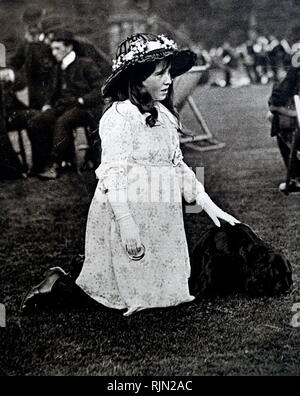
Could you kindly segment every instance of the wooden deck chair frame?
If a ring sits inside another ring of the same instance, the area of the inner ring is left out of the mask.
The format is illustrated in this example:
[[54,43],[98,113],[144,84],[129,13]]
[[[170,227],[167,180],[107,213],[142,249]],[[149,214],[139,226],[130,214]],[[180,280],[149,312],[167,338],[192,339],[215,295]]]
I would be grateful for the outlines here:
[[180,133],[180,143],[196,151],[205,151],[219,149],[225,147],[225,143],[220,142],[214,138],[199,108],[193,99],[192,94],[196,87],[200,79],[202,73],[206,71],[210,68],[210,65],[206,65],[202,66],[195,66],[188,72],[183,75],[176,78],[174,82],[175,101],[175,105],[179,113],[187,102],[196,121],[200,128],[200,131],[191,131],[184,126],[182,133]]

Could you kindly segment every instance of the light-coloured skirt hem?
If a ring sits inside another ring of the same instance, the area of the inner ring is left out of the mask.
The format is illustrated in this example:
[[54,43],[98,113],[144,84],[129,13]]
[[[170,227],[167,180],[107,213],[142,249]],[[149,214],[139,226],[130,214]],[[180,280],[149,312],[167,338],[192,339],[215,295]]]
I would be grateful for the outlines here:
[[96,297],[92,295],[89,296],[99,303],[107,307],[112,309],[123,310],[127,308],[126,306],[119,304],[121,305],[110,303],[107,299],[99,297]]
[[187,299],[179,302],[175,304],[170,305],[166,305],[148,306],[146,307],[140,306],[128,308],[128,310],[122,315],[127,317],[132,315],[133,314],[142,310],[157,308],[165,308],[173,306],[177,306],[182,304],[191,302],[196,299],[195,298],[194,296],[189,296],[191,297]]
[[173,306],[177,306],[185,303],[192,302],[195,298],[194,296],[190,296],[190,298],[181,301],[175,304],[165,305],[140,306],[129,307],[115,304],[109,302],[107,299],[99,297],[95,297],[91,295],[89,296],[99,303],[109,308],[113,309],[122,310],[127,309],[127,311],[122,315],[126,317],[130,316],[135,313],[143,310],[157,308],[165,308]]
[[86,291],[84,287],[80,282],[76,281],[75,283],[90,297],[97,302],[109,308],[114,309],[122,310],[127,309],[127,307],[124,303],[124,305],[120,304],[114,304],[108,301],[105,297],[101,297],[90,294]]
[[80,284],[76,282],[76,284],[84,290],[92,299],[106,307],[113,309],[119,310],[123,310],[127,309],[127,310],[123,315],[127,317],[137,312],[148,309],[161,308],[165,308],[175,306],[193,301],[196,297],[192,296],[176,303],[170,304],[157,305],[145,306],[137,306],[129,307],[124,304],[124,305],[120,304],[116,304],[109,302],[106,298],[92,295],[93,294],[88,294]]

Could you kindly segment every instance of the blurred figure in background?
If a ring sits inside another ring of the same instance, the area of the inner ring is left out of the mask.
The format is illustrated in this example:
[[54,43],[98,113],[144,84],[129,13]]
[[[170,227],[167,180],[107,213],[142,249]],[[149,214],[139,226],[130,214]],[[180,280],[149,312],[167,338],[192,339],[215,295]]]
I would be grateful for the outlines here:
[[268,48],[269,42],[267,38],[263,36],[259,36],[256,42],[253,47],[255,55],[255,65],[257,73],[259,77],[259,82],[262,84],[267,84],[269,81],[270,76],[269,71],[268,52]]
[[16,90],[20,90],[26,86],[28,90],[28,107],[16,100],[11,101],[7,108],[8,112],[7,125],[8,130],[22,129],[26,129],[31,143],[32,155],[32,166],[31,173],[35,174],[41,171],[45,165],[45,154],[44,149],[51,145],[50,137],[41,130],[41,140],[38,145],[31,128],[31,119],[40,112],[48,109],[47,104],[54,91],[54,79],[55,60],[52,55],[49,45],[41,41],[43,37],[42,19],[43,13],[41,9],[30,7],[21,15],[25,30],[23,41],[18,46],[16,52],[8,59],[9,68],[2,72],[9,73],[9,81],[14,84]]
[[198,45],[193,45],[191,46],[191,50],[196,53],[197,57],[196,65],[198,66],[202,66],[207,67],[207,70],[203,71],[201,74],[198,84],[200,85],[204,85],[208,83],[210,78],[210,74],[209,69],[211,64],[211,60],[210,56],[208,52],[204,47],[203,43],[198,43]]
[[[72,32],[63,30],[57,30],[54,35],[51,45],[52,53],[55,58],[57,63],[56,70],[56,81],[55,90],[53,95],[49,102],[47,111],[42,113],[32,121],[32,127],[37,143],[40,139],[41,131],[46,131],[50,136],[53,135],[53,145],[46,159],[46,167],[37,175],[44,180],[54,179],[58,177],[58,167],[65,158],[66,153],[70,153],[74,147],[73,129],[79,127],[90,127],[91,131],[97,131],[98,124],[102,113],[102,100],[100,88],[103,81],[103,78],[97,66],[91,59],[78,56],[76,52],[77,43]],[[100,151],[99,142],[96,141],[96,132],[93,136],[89,135],[86,136],[92,150],[94,149],[95,156],[99,156]],[[100,160],[94,157],[95,165],[99,164]]]
[[232,75],[233,71],[238,67],[238,62],[234,50],[229,43],[229,42],[225,41],[221,47],[217,48],[212,48],[210,52],[211,62],[213,67],[222,71],[224,77],[221,79],[217,78],[210,86],[222,87],[226,87],[231,86],[232,82]]
[[55,61],[47,44],[42,41],[43,35],[42,19],[43,11],[35,8],[29,8],[23,13],[22,18],[25,28],[24,39],[19,45],[16,51],[9,60],[9,65],[15,74],[24,72],[25,84],[28,88],[29,104],[29,108],[41,109],[46,101],[52,86],[53,78],[52,72]]
[[235,56],[234,51],[231,47],[228,41],[225,41],[222,47],[221,62],[224,71],[225,87],[230,86],[231,86],[232,72],[232,70],[236,68],[237,64]]
[[268,57],[271,69],[273,73],[273,78],[275,82],[280,82],[285,78],[287,71],[291,64],[291,56],[290,54],[291,50],[289,45],[287,41],[283,40],[279,41],[276,37],[271,35],[270,37],[269,35]]
[[[293,98],[294,95],[300,94],[300,68],[295,68],[291,67],[285,79],[279,84],[275,84],[269,103],[270,111],[274,114],[271,119],[272,123],[271,136],[275,136],[277,139],[278,146],[284,162],[288,169],[290,162],[292,139],[293,133],[296,127],[296,111],[294,107]],[[290,192],[300,192],[300,140],[298,133],[296,142],[297,156],[292,160],[291,169],[291,181]],[[287,187],[285,182],[280,184],[279,189],[281,192],[285,192]]]
[[[33,165],[30,174],[37,175],[43,172],[48,163],[49,157],[53,143],[53,129],[50,123],[40,126],[37,122],[41,118],[41,113],[46,112],[52,108],[53,99],[56,93],[58,81],[57,68],[57,60],[53,55],[50,46],[56,32],[61,31],[63,24],[58,15],[46,15],[40,10],[30,8],[23,13],[22,20],[26,21],[24,39],[19,45],[16,52],[9,60],[10,68],[0,72],[12,83],[10,88],[19,86],[15,89],[19,90],[27,86],[29,107],[27,107],[16,98],[12,99],[12,89],[10,89],[10,99],[7,108],[7,124],[8,130],[19,130],[26,129],[31,143]],[[105,60],[90,42],[76,41],[75,56],[90,58],[95,61],[98,69],[95,73],[95,77],[100,74],[100,65],[105,64]],[[85,166],[96,166],[100,163],[99,145],[97,141],[97,148],[91,146],[96,143],[89,134],[87,138],[90,147],[86,150]],[[64,161],[71,164],[75,157],[73,141],[66,151]],[[90,118],[86,117],[90,125],[93,124]]]
[[244,43],[240,46],[240,55],[243,65],[251,84],[256,84],[260,82],[259,74],[258,73],[256,68],[257,64],[257,56],[254,47],[256,43],[257,36],[256,32],[252,31],[251,31],[247,34],[249,35],[249,39]]
[[[84,57],[92,59],[95,64],[96,64],[103,75],[108,75],[110,71],[110,66],[111,61],[109,57],[99,49],[85,37],[78,37],[76,34],[75,37],[77,44],[75,49],[76,53],[79,57]],[[52,14],[42,19],[43,37],[43,41],[50,46],[55,34],[56,30],[72,30],[72,27],[69,27],[68,24],[62,23],[61,19],[59,15]]]

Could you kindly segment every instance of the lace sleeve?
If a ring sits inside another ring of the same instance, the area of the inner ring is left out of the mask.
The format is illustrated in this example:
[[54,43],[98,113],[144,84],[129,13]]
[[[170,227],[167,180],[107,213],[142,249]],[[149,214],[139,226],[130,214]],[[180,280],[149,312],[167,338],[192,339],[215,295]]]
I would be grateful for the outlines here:
[[99,180],[99,187],[102,191],[121,190],[127,189],[127,172],[128,162],[132,155],[132,128],[130,118],[121,108],[125,106],[120,105],[120,110],[115,103],[104,115],[100,121],[99,131],[102,144],[102,162],[96,171],[96,175]]

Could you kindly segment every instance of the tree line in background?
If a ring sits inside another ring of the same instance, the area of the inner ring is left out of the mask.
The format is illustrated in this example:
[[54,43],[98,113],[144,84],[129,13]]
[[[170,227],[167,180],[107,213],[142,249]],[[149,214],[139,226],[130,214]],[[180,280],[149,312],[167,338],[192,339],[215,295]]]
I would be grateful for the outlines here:
[[[280,37],[295,40],[299,39],[297,30],[300,18],[300,0],[294,0],[163,0],[130,0],[129,5],[134,8],[139,8],[146,18],[156,15],[190,37],[196,43],[200,42],[207,47],[220,45],[226,40],[236,45],[246,40],[248,28],[254,28],[264,35],[272,34]],[[107,37],[108,18],[110,7],[110,0],[54,0],[0,0],[0,41],[6,44],[8,51],[13,51],[16,42],[22,35],[20,16],[23,10],[31,4],[45,9],[51,13],[59,13],[67,26],[80,35],[87,37],[99,47],[108,52]]]

